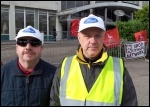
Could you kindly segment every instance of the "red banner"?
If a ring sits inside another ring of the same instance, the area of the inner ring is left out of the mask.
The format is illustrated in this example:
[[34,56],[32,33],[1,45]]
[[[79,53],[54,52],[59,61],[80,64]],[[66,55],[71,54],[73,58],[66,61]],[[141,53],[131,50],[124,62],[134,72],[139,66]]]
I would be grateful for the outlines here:
[[75,19],[71,21],[71,35],[73,36],[77,36],[79,24],[80,19]]
[[147,42],[147,37],[146,30],[143,30],[135,33],[134,34],[136,41],[143,41]]
[[104,44],[105,44],[107,48],[118,47],[120,44],[120,38],[117,26],[116,28],[109,30],[106,31],[104,39]]

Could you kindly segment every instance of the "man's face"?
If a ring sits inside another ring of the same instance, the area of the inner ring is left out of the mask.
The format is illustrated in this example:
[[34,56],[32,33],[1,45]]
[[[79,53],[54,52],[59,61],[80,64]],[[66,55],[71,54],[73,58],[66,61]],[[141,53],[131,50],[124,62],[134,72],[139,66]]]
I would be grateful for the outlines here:
[[105,31],[104,31],[100,29],[95,27],[90,27],[92,28],[88,28],[84,30],[82,30],[82,31],[78,33],[78,39],[80,44],[83,51],[83,54],[88,58],[92,59],[96,57],[101,51],[103,46],[104,38]]
[[[26,62],[36,62],[40,58],[43,47],[38,39],[31,37],[23,37],[18,39],[18,43],[16,45],[16,52],[19,58],[19,61]],[[28,42],[26,41],[30,41],[30,43]]]

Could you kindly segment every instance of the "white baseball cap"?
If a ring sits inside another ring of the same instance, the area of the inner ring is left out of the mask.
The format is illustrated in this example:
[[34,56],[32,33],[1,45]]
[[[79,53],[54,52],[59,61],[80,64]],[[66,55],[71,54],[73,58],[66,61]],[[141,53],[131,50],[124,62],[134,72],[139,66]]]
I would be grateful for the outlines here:
[[78,32],[80,32],[85,29],[92,27],[96,27],[101,29],[105,31],[106,30],[103,19],[99,17],[92,14],[91,14],[87,17],[85,17],[81,19],[79,23],[79,27]]
[[43,37],[40,32],[40,31],[36,29],[31,26],[27,26],[26,28],[20,30],[17,35],[15,39],[16,39],[16,42],[18,38],[23,37],[33,37],[38,39],[43,42],[41,43],[44,44]]

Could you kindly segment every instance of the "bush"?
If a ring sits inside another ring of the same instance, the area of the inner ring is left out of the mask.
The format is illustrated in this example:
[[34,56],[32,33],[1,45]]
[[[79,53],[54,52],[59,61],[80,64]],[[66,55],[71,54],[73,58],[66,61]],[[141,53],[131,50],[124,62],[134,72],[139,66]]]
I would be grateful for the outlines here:
[[135,11],[134,20],[130,20],[125,22],[117,21],[116,22],[116,27],[118,27],[119,32],[121,40],[122,39],[126,39],[128,41],[135,41],[134,33],[138,32],[142,30],[146,30],[147,32],[147,36],[149,39],[149,5],[145,5],[142,7],[143,8],[137,11]]
[[142,30],[145,30],[145,26],[144,28],[143,23],[137,20],[131,20],[127,22],[125,22],[117,21],[116,24],[117,28],[118,26],[119,34],[121,39],[124,39],[128,41],[135,41],[134,33]]

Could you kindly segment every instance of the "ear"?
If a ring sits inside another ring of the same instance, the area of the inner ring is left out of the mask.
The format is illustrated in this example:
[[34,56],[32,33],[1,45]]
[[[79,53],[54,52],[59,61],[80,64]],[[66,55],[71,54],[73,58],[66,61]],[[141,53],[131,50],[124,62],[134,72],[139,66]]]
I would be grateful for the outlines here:
[[17,50],[18,45],[16,44],[15,48],[16,47]]
[[41,45],[41,49],[43,50],[43,45]]
[[80,38],[80,34],[78,32],[77,37],[79,41]]
[[17,52],[18,45],[16,44],[15,48],[16,46],[16,54]]

